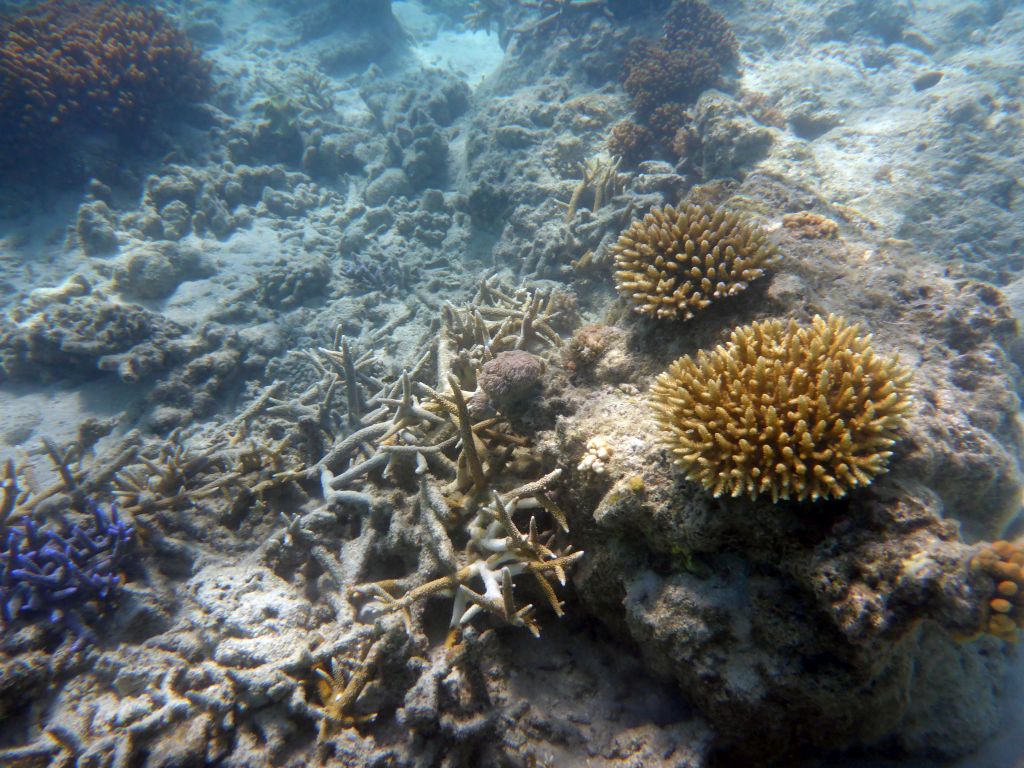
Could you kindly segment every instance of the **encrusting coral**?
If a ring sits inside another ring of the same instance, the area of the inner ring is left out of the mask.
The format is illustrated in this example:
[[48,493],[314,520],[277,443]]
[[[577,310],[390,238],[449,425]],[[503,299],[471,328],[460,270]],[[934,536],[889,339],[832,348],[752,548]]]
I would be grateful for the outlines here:
[[1024,627],[1024,541],[1012,542],[1001,540],[987,545],[972,558],[970,563],[972,571],[986,574],[992,578],[992,586],[983,622],[983,631],[1010,642],[1016,642],[1019,638],[1019,630]]
[[908,389],[911,373],[894,358],[876,356],[870,346],[871,336],[859,336],[859,327],[831,314],[827,319],[816,315],[810,326],[771,320],[735,329],[727,345],[679,359],[657,378],[652,391],[653,406],[667,445],[690,479],[699,481],[716,496],[770,495],[774,502],[780,499],[811,500],[842,497],[853,488],[866,485],[886,470],[892,447],[910,406]]
[[752,281],[763,275],[775,257],[776,249],[761,228],[745,223],[739,216],[709,204],[702,207],[692,205],[678,212],[671,206],[653,209],[640,220],[634,220],[611,249],[617,269],[615,278],[619,292],[633,301],[637,312],[660,318],[679,318],[687,320],[714,300],[739,293]]
[[782,219],[783,227],[792,232],[794,237],[802,239],[830,239],[836,237],[838,230],[838,223],[820,214],[810,211],[801,211],[796,213],[785,214]]

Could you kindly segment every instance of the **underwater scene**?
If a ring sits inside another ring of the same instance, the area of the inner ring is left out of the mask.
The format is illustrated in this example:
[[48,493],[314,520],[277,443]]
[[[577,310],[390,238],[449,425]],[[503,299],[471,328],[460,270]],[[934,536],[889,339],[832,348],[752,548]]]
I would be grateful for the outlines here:
[[364,766],[371,768],[1024,768],[1024,428],[1024,1],[966,0],[0,0],[0,768],[134,768]]

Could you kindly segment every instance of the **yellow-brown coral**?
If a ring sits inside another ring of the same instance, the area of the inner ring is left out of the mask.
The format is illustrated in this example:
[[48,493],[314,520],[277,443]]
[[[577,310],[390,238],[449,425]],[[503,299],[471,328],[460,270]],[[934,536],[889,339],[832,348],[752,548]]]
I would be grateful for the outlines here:
[[659,376],[652,390],[653,405],[667,445],[690,479],[699,481],[717,497],[768,494],[777,499],[814,500],[845,495],[852,488],[869,484],[875,476],[886,471],[896,431],[902,427],[910,402],[907,391],[911,373],[895,359],[876,356],[870,346],[871,336],[858,336],[858,325],[849,326],[842,318],[816,316],[810,326],[771,320],[735,329],[729,343],[709,353],[700,352],[696,360],[684,355]]
[[792,232],[793,236],[800,239],[827,239],[834,238],[838,232],[838,224],[834,221],[814,212],[808,211],[803,211],[784,215],[782,221],[784,227]]
[[692,205],[678,212],[671,206],[653,209],[640,220],[634,220],[611,249],[617,269],[615,277],[619,292],[635,302],[637,312],[657,317],[690,319],[695,312],[709,305],[713,300],[737,294],[746,288],[749,282],[761,276],[774,258],[776,249],[759,227],[748,225],[736,215],[708,204],[702,207]]
[[971,570],[984,573],[991,577],[992,581],[984,618],[983,631],[1010,642],[1016,642],[1019,638],[1019,630],[1024,628],[1024,541],[1010,542],[1001,540],[986,545],[971,560]]

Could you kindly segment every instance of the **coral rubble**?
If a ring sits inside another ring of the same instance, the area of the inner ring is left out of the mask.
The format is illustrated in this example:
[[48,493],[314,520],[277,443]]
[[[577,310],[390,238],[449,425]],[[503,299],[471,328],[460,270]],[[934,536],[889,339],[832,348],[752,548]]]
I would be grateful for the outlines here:
[[665,440],[689,478],[700,482],[717,497],[768,494],[774,499],[814,500],[845,495],[851,489],[869,484],[874,477],[884,471],[910,403],[908,388],[911,373],[895,360],[876,356],[870,346],[870,337],[859,336],[859,327],[835,316],[815,317],[810,327],[768,321],[733,330],[729,343],[694,359],[687,356],[676,361],[657,380],[651,393]]

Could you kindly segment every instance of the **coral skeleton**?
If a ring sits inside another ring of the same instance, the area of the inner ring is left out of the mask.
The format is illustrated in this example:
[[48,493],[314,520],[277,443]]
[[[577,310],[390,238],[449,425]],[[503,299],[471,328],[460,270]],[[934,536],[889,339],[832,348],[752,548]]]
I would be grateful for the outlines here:
[[582,178],[575,186],[568,203],[558,203],[566,208],[565,220],[567,224],[571,224],[575,218],[579,208],[585,199],[590,199],[590,210],[597,211],[623,190],[627,177],[618,171],[622,161],[622,156],[611,158],[601,153],[587,160],[582,166]]
[[911,374],[895,357],[878,357],[871,348],[871,337],[859,335],[859,327],[835,316],[815,316],[810,326],[769,320],[733,330],[729,343],[692,358],[684,355],[659,375],[652,389],[652,403],[666,445],[689,479],[698,481],[715,496],[771,495],[772,500],[791,499],[802,501],[841,497],[887,470],[888,461],[911,402],[908,390]]
[[[510,625],[524,627],[537,637],[540,631],[532,604],[517,606],[513,594],[515,576],[531,574],[556,615],[563,615],[562,605],[555,592],[552,581],[565,586],[566,570],[584,553],[571,551],[571,546],[559,550],[554,543],[554,532],[539,533],[536,517],[530,517],[526,532],[521,531],[511,517],[520,509],[552,509],[554,503],[543,494],[560,473],[556,470],[540,481],[513,490],[505,500],[498,492],[492,492],[491,504],[479,506],[467,527],[469,538],[461,558],[449,556],[443,564],[449,572],[445,575],[418,585],[408,585],[399,580],[388,580],[358,587],[353,592],[353,599],[369,598],[370,602],[363,609],[372,612],[402,611],[411,626],[408,610],[412,604],[431,595],[443,595],[453,599],[450,627],[456,630],[482,612],[488,612]],[[564,526],[564,515],[559,510],[551,515]],[[449,539],[445,551],[454,552]]]
[[612,18],[611,12],[607,6],[607,0],[516,0],[517,5],[523,8],[534,10],[538,10],[545,15],[535,21],[510,29],[511,33],[523,35],[533,34],[552,26],[556,28],[568,23],[578,17],[570,16],[574,12],[586,12],[599,11],[608,18]]
[[678,318],[687,320],[716,300],[741,293],[754,280],[762,276],[775,258],[776,250],[762,228],[746,223],[736,214],[708,204],[702,207],[692,205],[678,212],[671,206],[653,209],[640,220],[634,220],[611,249],[617,269],[615,279],[619,292],[634,303],[636,312],[658,318]]

